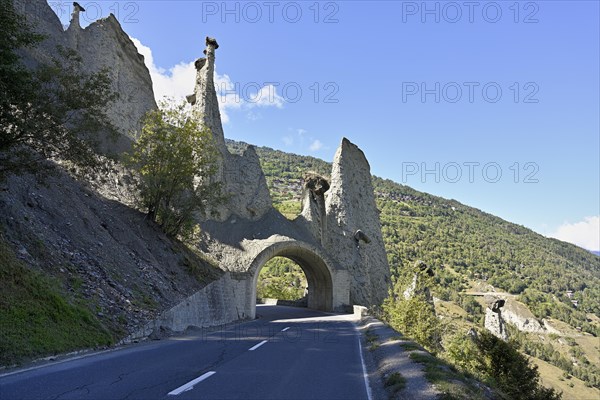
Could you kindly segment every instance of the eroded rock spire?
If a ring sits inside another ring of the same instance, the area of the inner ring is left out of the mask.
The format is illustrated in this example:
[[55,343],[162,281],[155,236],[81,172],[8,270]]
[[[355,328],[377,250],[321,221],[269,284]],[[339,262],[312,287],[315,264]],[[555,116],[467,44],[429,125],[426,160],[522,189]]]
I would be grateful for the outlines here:
[[506,329],[505,322],[502,316],[502,312],[501,310],[507,302],[503,299],[490,296],[486,296],[485,299],[487,305],[484,324],[486,329],[494,335],[502,340],[507,341],[508,339],[508,335]]
[[247,147],[242,154],[232,154],[228,151],[225,141],[214,78],[215,51],[220,47],[215,38],[206,37],[205,42],[206,47],[204,51],[205,57],[198,59],[195,63],[197,73],[194,94],[187,96],[187,100],[192,106],[192,110],[202,125],[210,128],[217,148],[221,156],[217,162],[217,171],[213,179],[221,183],[223,192],[228,201],[213,210],[217,216],[211,217],[221,221],[237,217],[254,220],[259,219],[272,209],[272,204],[266,179],[260,165],[260,160],[255,150],[252,146]]
[[369,164],[363,152],[354,144],[344,137],[335,156],[332,169],[330,189],[327,193],[325,206],[327,220],[323,243],[326,249],[335,257],[339,264],[347,268],[351,275],[350,290],[350,298],[353,303],[368,306],[381,303],[387,295],[390,282],[390,271],[384,245],[371,177]]
[[203,123],[211,129],[213,135],[218,148],[224,154],[226,149],[217,96],[215,88],[214,79],[215,50],[220,48],[215,38],[206,37],[205,42],[206,46],[204,53],[206,57],[196,60],[195,65],[197,72],[194,94],[187,97],[188,101],[192,104],[194,112],[201,116]]
[[70,26],[69,24],[69,29],[81,29],[80,22],[80,12],[85,12],[85,10],[79,3],[75,2],[73,2],[73,11],[71,15]]

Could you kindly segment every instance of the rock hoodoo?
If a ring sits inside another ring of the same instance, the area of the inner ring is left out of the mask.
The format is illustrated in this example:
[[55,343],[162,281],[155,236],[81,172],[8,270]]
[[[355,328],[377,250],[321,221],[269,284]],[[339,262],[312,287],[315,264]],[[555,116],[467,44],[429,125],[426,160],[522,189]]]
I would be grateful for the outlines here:
[[435,275],[433,269],[424,262],[419,260],[415,262],[413,276],[410,284],[403,293],[404,298],[408,300],[418,294],[423,295],[426,301],[433,305],[433,299],[429,287],[431,283],[429,279]]
[[324,233],[327,228],[327,223],[325,203],[325,193],[329,190],[330,185],[327,179],[314,173],[306,173],[304,177],[304,190],[302,204],[302,211],[301,216],[298,220],[298,223],[304,223],[305,228],[310,230],[315,238],[323,245]]
[[[357,304],[380,304],[386,296],[390,281],[390,272],[382,236],[378,210],[376,205],[369,164],[363,152],[348,140],[344,138],[335,156],[332,171],[331,186],[326,197],[327,229],[324,242],[327,249],[339,263],[347,268],[351,277],[351,300]],[[370,243],[355,240],[355,235],[360,229],[362,236],[370,239]]]
[[265,215],[272,207],[269,191],[264,174],[260,166],[260,161],[253,146],[248,146],[244,153],[240,155],[230,153],[226,147],[220,114],[218,100],[214,82],[214,74],[215,52],[219,47],[215,38],[206,37],[204,53],[207,57],[198,59],[195,63],[197,72],[194,93],[186,98],[192,106],[193,111],[211,131],[220,156],[216,180],[222,181],[224,193],[228,198],[227,203],[218,209],[218,220],[225,221],[233,215],[244,218],[256,220]]
[[73,11],[71,15],[71,17],[70,24],[68,29],[81,29],[80,22],[80,12],[85,12],[85,10],[79,3],[75,2],[73,2]]
[[80,25],[80,14],[86,11],[79,3],[73,3],[70,25],[65,32],[60,21],[45,0],[14,0],[15,8],[20,14],[31,16],[30,21],[38,33],[42,34],[46,37],[38,46],[24,51],[24,59],[27,65],[34,66],[41,63],[50,63],[53,57],[57,56],[57,46],[73,50],[81,57],[83,72],[94,73],[106,68],[113,83],[113,89],[119,94],[119,98],[110,106],[107,114],[121,135],[115,141],[108,139],[102,140],[102,148],[109,153],[119,153],[128,149],[139,133],[141,126],[140,120],[148,111],[156,108],[150,73],[144,62],[144,58],[140,53],[113,14],[99,20],[82,29]]
[[204,125],[210,128],[218,148],[223,153],[227,152],[221,120],[218,101],[214,81],[214,73],[215,51],[220,47],[215,39],[206,36],[206,48],[204,51],[206,58],[201,58],[195,61],[196,75],[196,81],[193,95],[186,97],[192,105],[194,112],[202,118]]
[[486,296],[485,299],[487,305],[486,309],[485,320],[485,328],[497,337],[503,340],[508,340],[508,335],[506,329],[505,323],[502,317],[502,312],[501,310],[504,306],[506,302],[504,299],[498,298],[491,296]]

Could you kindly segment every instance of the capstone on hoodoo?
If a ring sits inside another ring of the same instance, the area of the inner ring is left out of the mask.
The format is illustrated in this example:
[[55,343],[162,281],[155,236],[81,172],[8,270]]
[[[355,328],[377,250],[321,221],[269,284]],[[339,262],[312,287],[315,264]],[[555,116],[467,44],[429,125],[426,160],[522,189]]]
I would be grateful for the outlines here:
[[326,178],[311,172],[305,173],[304,180],[302,202],[302,211],[300,217],[295,221],[313,234],[315,239],[323,246],[327,227],[327,220],[325,202],[325,195],[330,187],[330,183]]
[[423,296],[424,300],[432,305],[434,304],[433,297],[430,291],[431,279],[436,275],[432,268],[422,261],[418,259],[413,268],[413,275],[410,283],[403,293],[404,298],[408,300],[417,295]]

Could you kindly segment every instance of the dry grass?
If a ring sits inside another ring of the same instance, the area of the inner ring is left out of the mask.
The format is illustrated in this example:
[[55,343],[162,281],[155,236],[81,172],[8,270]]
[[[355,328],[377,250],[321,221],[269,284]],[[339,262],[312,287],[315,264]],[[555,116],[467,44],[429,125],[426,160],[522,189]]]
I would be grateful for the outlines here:
[[436,300],[435,305],[436,313],[440,315],[451,317],[458,317],[465,318],[469,315],[465,310],[453,302],[450,301]]
[[544,386],[553,388],[563,392],[563,400],[595,400],[600,399],[600,390],[585,386],[584,382],[574,377],[568,379],[564,377],[564,371],[546,362],[534,357],[528,357],[534,364],[538,366],[541,379]]
[[574,337],[574,339],[583,351],[585,355],[591,363],[596,365],[600,365],[600,339],[589,334],[585,334],[585,335]]

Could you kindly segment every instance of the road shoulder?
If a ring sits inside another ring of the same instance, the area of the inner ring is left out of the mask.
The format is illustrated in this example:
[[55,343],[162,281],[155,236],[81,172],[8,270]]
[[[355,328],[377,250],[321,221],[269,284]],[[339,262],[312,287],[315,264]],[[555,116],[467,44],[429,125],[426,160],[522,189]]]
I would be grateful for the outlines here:
[[401,345],[405,343],[413,343],[402,339],[400,334],[382,322],[370,316],[364,316],[355,321],[356,328],[361,335],[361,339],[363,346],[363,353],[369,377],[372,393],[374,399],[382,398],[420,400],[432,400],[438,398],[440,392],[426,379],[423,365],[411,359],[408,352]]

